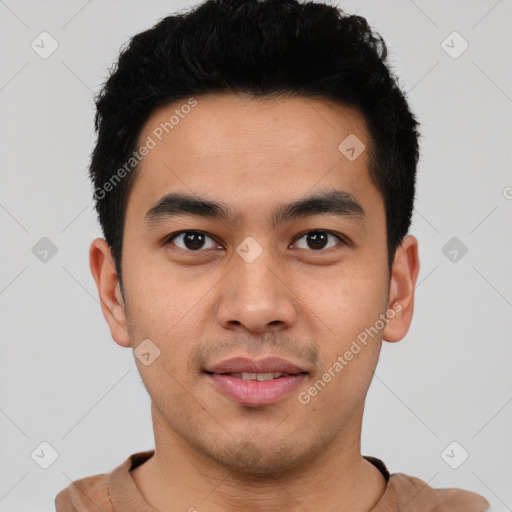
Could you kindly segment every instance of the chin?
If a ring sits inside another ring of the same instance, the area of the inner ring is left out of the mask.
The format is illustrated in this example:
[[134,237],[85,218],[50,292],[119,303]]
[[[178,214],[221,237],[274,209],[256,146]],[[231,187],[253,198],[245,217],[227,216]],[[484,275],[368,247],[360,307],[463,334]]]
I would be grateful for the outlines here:
[[207,454],[219,464],[237,473],[238,478],[246,475],[252,479],[260,477],[265,478],[287,474],[304,467],[306,461],[311,461],[317,447],[311,446],[307,451],[299,452],[297,448],[304,445],[294,438],[290,443],[276,438],[274,443],[264,442],[258,443],[254,438],[237,441],[231,439],[231,444],[225,445],[222,451],[211,451]]

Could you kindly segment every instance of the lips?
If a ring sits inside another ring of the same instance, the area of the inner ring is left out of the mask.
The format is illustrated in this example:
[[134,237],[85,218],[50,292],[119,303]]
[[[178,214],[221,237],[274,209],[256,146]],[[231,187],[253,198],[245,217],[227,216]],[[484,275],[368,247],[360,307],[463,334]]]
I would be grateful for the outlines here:
[[284,359],[277,357],[268,357],[257,361],[242,357],[235,357],[223,361],[206,369],[208,373],[222,374],[231,373],[229,374],[254,373],[272,373],[276,372],[291,375],[296,375],[302,373],[307,373],[306,370]]
[[252,406],[260,406],[275,403],[283,399],[299,386],[307,376],[308,372],[296,365],[284,359],[276,357],[269,357],[256,361],[241,357],[235,357],[221,362],[208,368],[204,373],[211,384],[224,395],[241,404]]

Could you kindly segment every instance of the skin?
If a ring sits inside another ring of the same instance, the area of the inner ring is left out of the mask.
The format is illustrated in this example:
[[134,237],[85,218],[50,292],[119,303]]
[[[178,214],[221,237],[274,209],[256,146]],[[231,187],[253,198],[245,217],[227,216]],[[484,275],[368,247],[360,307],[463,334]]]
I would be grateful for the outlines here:
[[[324,100],[303,98],[257,99],[241,95],[213,95],[197,97],[198,105],[143,159],[127,202],[122,259],[124,299],[108,246],[102,237],[91,242],[90,267],[99,291],[102,309],[116,344],[134,349],[148,337],[161,353],[148,367],[135,358],[142,380],[151,398],[156,455],[130,473],[147,502],[157,510],[266,511],[322,510],[343,512],[371,510],[386,489],[383,475],[361,455],[360,442],[364,404],[383,341],[397,342],[407,334],[413,314],[414,290],[419,270],[418,241],[408,234],[395,254],[391,275],[388,271],[384,201],[368,174],[368,150],[350,162],[337,148],[349,134],[355,134],[369,149],[371,141],[359,111]],[[274,354],[290,360],[310,372],[301,387],[275,404],[250,407],[234,402],[212,386],[201,372],[203,367],[236,355],[258,358]],[[364,223],[327,214],[296,219],[272,229],[269,217],[272,208],[312,193],[339,188],[350,193],[365,209]],[[234,222],[182,215],[148,227],[143,220],[147,211],[167,192],[182,192],[225,203],[237,214]],[[363,331],[397,302],[402,308],[307,405],[299,403],[297,393],[309,389]],[[139,137],[142,142],[184,102],[160,108],[150,116]],[[207,233],[203,248],[186,247],[183,236],[165,244],[167,236],[185,229]],[[235,250],[248,235],[254,238],[264,251],[253,263],[247,263]],[[308,243],[308,231],[328,230],[348,237],[349,245],[330,236],[322,249]]]

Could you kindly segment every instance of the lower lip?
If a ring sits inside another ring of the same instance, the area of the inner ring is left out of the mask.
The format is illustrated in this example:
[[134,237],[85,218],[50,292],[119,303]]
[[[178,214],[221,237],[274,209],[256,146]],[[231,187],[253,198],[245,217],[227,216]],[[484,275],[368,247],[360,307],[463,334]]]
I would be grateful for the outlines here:
[[245,380],[228,375],[214,374],[210,374],[206,373],[206,375],[220,390],[233,399],[242,404],[255,406],[276,403],[300,385],[308,374],[291,375],[284,377],[263,381]]

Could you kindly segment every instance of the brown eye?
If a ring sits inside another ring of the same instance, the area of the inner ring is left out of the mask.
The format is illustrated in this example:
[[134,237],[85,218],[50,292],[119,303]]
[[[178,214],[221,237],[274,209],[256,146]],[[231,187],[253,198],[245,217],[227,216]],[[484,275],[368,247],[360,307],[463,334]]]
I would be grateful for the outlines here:
[[[173,235],[167,240],[166,244],[172,243],[181,249],[193,252],[201,251],[199,250],[203,249],[211,249],[216,247],[218,245],[211,238],[203,232],[197,231],[182,231],[184,232],[177,233]],[[209,246],[205,244],[206,240],[210,240],[211,242]],[[174,240],[179,240],[182,244],[175,243]]]
[[[311,231],[301,236],[298,240],[305,239],[307,247],[298,247],[300,248],[311,249],[315,251],[320,251],[326,248],[327,245],[330,237],[340,242],[344,243],[341,237],[330,232],[326,231],[320,231]],[[328,248],[334,247],[336,244],[327,247]]]

